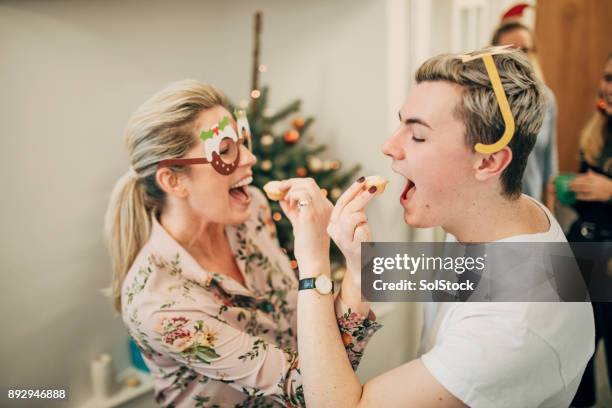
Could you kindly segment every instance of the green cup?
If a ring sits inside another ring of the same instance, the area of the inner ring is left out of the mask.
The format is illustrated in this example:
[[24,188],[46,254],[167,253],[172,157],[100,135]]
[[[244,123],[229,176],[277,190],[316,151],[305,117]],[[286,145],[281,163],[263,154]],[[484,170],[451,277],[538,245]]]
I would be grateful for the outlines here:
[[576,173],[560,173],[555,179],[555,184],[556,194],[559,200],[562,205],[571,206],[576,203],[576,196],[574,192],[570,189],[569,185],[572,180],[576,177]]

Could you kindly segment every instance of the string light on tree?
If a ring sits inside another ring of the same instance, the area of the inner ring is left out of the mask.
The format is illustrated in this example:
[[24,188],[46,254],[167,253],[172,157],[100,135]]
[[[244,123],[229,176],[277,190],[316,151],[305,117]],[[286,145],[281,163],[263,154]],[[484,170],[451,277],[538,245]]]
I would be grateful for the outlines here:
[[263,171],[267,172],[271,170],[272,168],[272,162],[269,160],[263,160],[260,166]]
[[281,220],[282,218],[282,216],[280,212],[274,212],[273,215],[273,220],[277,222]]
[[333,200],[337,200],[340,196],[342,194],[342,190],[339,188],[336,187],[331,190],[330,195]]
[[308,173],[307,169],[303,167],[298,167],[296,170],[296,175],[299,177],[306,177],[306,176]]
[[274,138],[273,136],[269,134],[266,134],[262,136],[260,141],[262,146],[267,147],[271,146],[274,142]]
[[310,171],[315,173],[320,171],[322,169],[323,163],[321,159],[315,156],[310,156],[308,159],[308,167]]
[[257,89],[255,89],[251,91],[251,94],[250,94],[253,99],[257,99],[261,96],[261,92]]
[[260,64],[258,68],[259,72],[261,73],[265,73],[267,70],[267,66],[264,64]]

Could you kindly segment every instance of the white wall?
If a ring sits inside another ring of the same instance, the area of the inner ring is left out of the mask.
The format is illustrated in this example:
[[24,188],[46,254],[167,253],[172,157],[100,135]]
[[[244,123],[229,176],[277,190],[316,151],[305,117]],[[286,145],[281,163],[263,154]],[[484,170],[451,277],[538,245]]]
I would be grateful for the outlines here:
[[[127,158],[122,145],[121,132],[129,116],[138,105],[167,82],[189,77],[209,82],[221,87],[234,101],[244,98],[249,93],[252,14],[256,8],[265,11],[262,60],[270,68],[261,81],[270,85],[273,108],[300,97],[303,101],[303,115],[315,115],[314,132],[347,166],[362,162],[365,174],[379,173],[391,176],[388,162],[378,150],[399,107],[390,106],[387,34],[388,4],[378,1],[216,1],[171,2],[13,1],[0,3],[0,135],[3,196],[0,212],[4,234],[0,239],[1,268],[3,275],[1,325],[3,329],[1,385],[58,386],[70,389],[72,407],[89,398],[88,362],[97,352],[108,351],[123,365],[127,364],[126,336],[120,319],[113,318],[111,307],[98,291],[110,281],[109,265],[102,239],[103,216],[113,183],[127,168]],[[374,204],[370,216],[373,225],[381,225],[379,240],[402,240],[407,236],[403,224],[395,222],[401,216],[394,192]],[[399,313],[387,331],[398,339],[407,330]],[[384,366],[371,357],[363,365],[380,369]],[[377,347],[384,350],[388,342],[381,336]],[[398,350],[407,345],[400,340]]]

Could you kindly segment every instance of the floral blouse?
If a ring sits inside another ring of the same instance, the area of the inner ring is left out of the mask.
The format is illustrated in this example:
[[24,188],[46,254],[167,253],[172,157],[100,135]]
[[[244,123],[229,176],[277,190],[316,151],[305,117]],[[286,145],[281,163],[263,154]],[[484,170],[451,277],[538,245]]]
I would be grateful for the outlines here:
[[[226,227],[226,233],[239,268],[244,277],[246,288],[230,277],[204,269],[154,219],[151,236],[135,260],[124,281],[122,289],[122,316],[130,334],[139,346],[153,377],[156,402],[167,407],[252,407],[305,406],[297,350],[297,280],[287,257],[279,246],[267,199],[259,190],[251,187],[251,218],[243,224]],[[371,336],[382,326],[371,317],[352,312],[337,297],[336,304],[339,330],[352,366],[356,368]]]

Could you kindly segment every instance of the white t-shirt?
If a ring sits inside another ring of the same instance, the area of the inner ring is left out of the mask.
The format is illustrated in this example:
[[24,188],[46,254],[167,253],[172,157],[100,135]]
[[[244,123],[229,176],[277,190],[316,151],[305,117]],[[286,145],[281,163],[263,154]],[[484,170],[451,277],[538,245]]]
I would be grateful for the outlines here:
[[[426,304],[425,326],[422,339],[421,359],[428,370],[446,389],[470,407],[528,407],[555,408],[568,406],[576,392],[586,365],[594,350],[594,323],[591,303],[562,303],[534,302],[528,303],[492,302],[488,303],[450,303]],[[516,236],[501,240],[515,242],[567,242],[560,225],[545,207],[538,203],[549,219],[550,229],[543,233]]]

